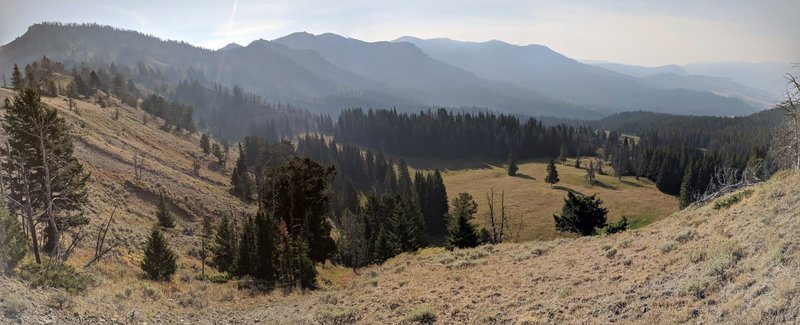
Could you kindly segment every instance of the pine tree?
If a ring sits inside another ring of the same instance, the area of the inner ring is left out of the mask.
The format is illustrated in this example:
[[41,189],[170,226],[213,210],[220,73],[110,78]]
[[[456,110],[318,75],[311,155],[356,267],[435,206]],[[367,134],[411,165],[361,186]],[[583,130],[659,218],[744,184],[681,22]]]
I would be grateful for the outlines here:
[[507,161],[507,174],[512,177],[516,175],[518,168],[515,156],[514,157],[513,151],[511,154],[510,152]]
[[256,246],[255,277],[262,280],[273,281],[276,276],[278,271],[276,267],[278,264],[280,233],[277,222],[273,216],[262,209],[258,213],[255,220],[256,236]]
[[693,169],[692,164],[688,164],[685,169],[680,188],[679,199],[679,204],[681,209],[688,207],[692,203],[694,202],[694,184],[696,183],[695,174]]
[[316,262],[323,262],[335,253],[335,244],[330,235],[332,228],[328,220],[331,196],[330,190],[330,183],[336,172],[334,167],[325,168],[310,159],[294,157],[283,165],[268,172],[262,183],[260,196],[262,207],[268,211],[274,211],[285,226],[288,236],[293,238],[302,237],[309,246],[309,257]]
[[236,261],[235,274],[242,276],[248,275],[253,276],[255,275],[257,260],[257,230],[254,221],[252,217],[248,217],[242,225],[240,234]]
[[236,269],[236,255],[238,252],[238,233],[235,226],[230,222],[228,217],[223,217],[218,224],[214,240],[213,255],[212,261],[217,269],[222,272],[234,273]]
[[28,242],[26,236],[23,232],[21,226],[17,217],[9,213],[4,201],[0,201],[0,273],[8,274],[12,272],[28,251]]
[[174,215],[171,211],[169,201],[162,193],[159,197],[159,201],[156,213],[157,223],[159,227],[166,228],[175,228],[175,219]]
[[472,218],[477,211],[477,205],[470,194],[466,193],[460,193],[458,197],[454,198],[452,203],[453,207],[452,223],[450,232],[447,238],[447,247],[451,249],[455,247],[461,248],[476,247],[479,243],[478,235],[474,227],[471,223]]
[[608,210],[601,207],[602,201],[596,198],[595,195],[590,196],[578,195],[569,192],[568,197],[564,199],[564,203],[561,215],[554,215],[556,231],[571,232],[579,234],[583,236],[595,235],[597,232],[597,228],[602,228],[606,226]]
[[304,240],[300,238],[289,240],[289,254],[292,260],[291,265],[292,265],[293,277],[302,289],[312,289],[316,288],[316,278],[317,274],[314,262],[309,256],[310,252],[308,243]]
[[145,273],[148,279],[155,281],[169,281],[177,269],[176,256],[169,246],[159,227],[154,227],[146,242],[143,261],[140,266]]
[[545,178],[545,182],[549,184],[550,184],[551,188],[552,186],[560,181],[558,175],[558,174],[555,163],[553,159],[551,159],[548,164],[547,167],[547,174]]
[[[31,210],[40,216],[40,220],[46,221],[44,251],[51,254],[57,253],[60,243],[60,234],[65,230],[88,223],[88,219],[83,214],[83,207],[87,202],[86,182],[89,177],[78,160],[73,156],[74,148],[69,128],[64,119],[58,115],[57,110],[44,106],[36,89],[24,88],[13,98],[13,104],[6,111],[3,128],[8,138],[10,151],[3,151],[7,155],[3,171],[11,189],[10,197],[19,202],[31,202]],[[26,184],[31,191],[26,194]],[[20,166],[25,166],[26,171],[20,170]]]
[[341,263],[346,266],[354,269],[365,266],[372,260],[370,254],[370,244],[368,241],[366,231],[366,222],[362,216],[351,212],[349,210],[345,210],[341,218],[341,235],[337,244],[338,252],[338,256]]
[[231,174],[231,178],[232,192],[243,201],[249,201],[253,191],[254,185],[253,181],[248,171],[248,168],[246,163],[247,157],[241,143],[239,143],[239,150],[240,154],[236,162],[236,164]]
[[17,64],[14,64],[12,73],[11,78],[12,86],[15,90],[20,91],[24,88],[25,88],[25,80],[18,68]]
[[385,261],[399,253],[399,250],[393,246],[385,229],[382,226],[378,231],[375,242],[373,250],[373,260],[377,263],[381,263]]
[[201,136],[200,144],[204,155],[207,156],[210,154],[211,150],[210,139],[208,135],[209,134],[203,133]]
[[558,160],[563,164],[566,163],[567,159],[568,152],[566,146],[563,145],[560,147]]
[[413,185],[408,168],[408,164],[402,158],[398,164],[398,185],[399,193],[404,200],[415,200],[414,195],[414,189]]

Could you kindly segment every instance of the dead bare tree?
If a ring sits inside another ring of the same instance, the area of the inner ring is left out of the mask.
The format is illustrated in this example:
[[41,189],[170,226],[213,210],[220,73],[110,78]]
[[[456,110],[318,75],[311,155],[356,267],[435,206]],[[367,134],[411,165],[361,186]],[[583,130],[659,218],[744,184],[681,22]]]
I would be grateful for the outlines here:
[[106,239],[110,229],[117,207],[115,206],[107,221],[103,224],[98,227],[97,237],[96,240],[94,257],[85,264],[83,268],[87,268],[94,263],[101,259],[118,246],[118,242],[115,242],[106,247]]
[[800,82],[797,77],[787,73],[787,90],[785,94],[786,100],[777,106],[785,111],[784,117],[774,136],[772,145],[770,151],[770,156],[779,168],[800,169]]
[[490,234],[491,238],[490,239],[493,244],[501,243],[505,238],[505,231],[509,224],[505,206],[504,192],[501,192],[500,197],[500,206],[499,217],[495,211],[495,197],[493,187],[488,194],[487,192],[487,218],[491,227]]
[[137,152],[133,154],[134,174],[135,179],[139,180],[142,176],[143,164],[143,157]]
[[[714,199],[737,190],[744,187],[753,185],[765,180],[758,173],[747,169],[742,170],[729,167],[721,167],[715,169],[711,176],[711,179],[707,188],[703,193],[695,195],[695,202],[702,204],[706,203]],[[759,170],[764,163],[762,160],[753,170]]]

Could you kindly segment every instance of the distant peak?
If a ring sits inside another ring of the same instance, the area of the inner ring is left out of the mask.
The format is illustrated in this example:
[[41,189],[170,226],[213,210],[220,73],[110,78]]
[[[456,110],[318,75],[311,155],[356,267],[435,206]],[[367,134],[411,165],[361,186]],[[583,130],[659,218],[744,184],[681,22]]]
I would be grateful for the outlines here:
[[230,43],[225,46],[219,49],[219,51],[225,51],[237,49],[243,47],[242,45],[235,43]]

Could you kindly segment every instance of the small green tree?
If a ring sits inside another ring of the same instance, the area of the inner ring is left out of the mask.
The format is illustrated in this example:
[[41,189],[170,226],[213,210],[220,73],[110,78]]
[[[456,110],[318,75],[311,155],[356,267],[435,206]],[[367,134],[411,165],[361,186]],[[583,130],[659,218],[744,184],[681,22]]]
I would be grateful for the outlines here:
[[597,233],[597,228],[602,228],[606,226],[608,210],[602,207],[602,201],[597,199],[595,195],[590,196],[578,195],[569,192],[567,198],[565,198],[561,216],[554,215],[555,226],[558,231],[576,233],[583,236],[594,235]]
[[685,169],[684,175],[681,183],[679,195],[679,204],[681,209],[687,208],[690,204],[694,202],[694,190],[695,178],[693,169],[692,164],[688,164]]
[[140,266],[145,273],[148,279],[155,281],[169,281],[177,270],[176,257],[175,253],[170,248],[159,227],[155,226],[153,229],[145,245],[144,257]]
[[516,158],[513,153],[509,153],[508,159],[507,162],[507,172],[509,176],[515,176],[518,170],[518,166],[517,163]]
[[560,181],[558,175],[558,174],[555,163],[553,159],[551,159],[548,164],[547,167],[547,174],[545,178],[545,182],[550,184],[551,187]]
[[626,216],[623,216],[622,219],[617,222],[613,223],[609,223],[604,229],[605,229],[606,234],[612,234],[622,232],[628,229],[629,225],[628,220]]
[[0,272],[8,274],[13,270],[27,253],[27,239],[21,228],[19,221],[15,216],[10,214],[7,209],[4,200],[0,204]]
[[478,235],[474,227],[470,222],[477,210],[477,204],[469,193],[459,193],[458,197],[454,198],[452,202],[452,217],[453,219],[446,245],[449,250],[455,247],[461,248],[475,247],[479,244]]
[[175,218],[173,214],[170,209],[169,203],[165,195],[161,194],[159,197],[159,201],[156,213],[157,222],[159,227],[166,228],[175,228]]
[[210,140],[209,136],[205,133],[201,134],[200,144],[204,155],[207,156],[211,153],[211,149]]
[[566,146],[564,145],[563,144],[560,148],[560,150],[558,159],[562,164],[566,163],[567,159],[568,152]]

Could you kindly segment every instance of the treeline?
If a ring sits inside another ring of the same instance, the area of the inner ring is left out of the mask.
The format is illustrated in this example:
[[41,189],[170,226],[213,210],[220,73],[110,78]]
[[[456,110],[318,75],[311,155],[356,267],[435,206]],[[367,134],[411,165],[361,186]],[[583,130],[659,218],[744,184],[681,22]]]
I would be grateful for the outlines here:
[[717,153],[727,160],[746,159],[751,148],[756,147],[766,148],[769,144],[774,130],[780,121],[783,113],[780,109],[772,109],[741,117],[682,116],[648,112],[628,112],[616,114],[591,124],[597,129],[614,130],[620,133],[636,135],[650,146],[669,147],[688,145]]
[[194,108],[188,105],[184,105],[176,101],[169,102],[163,97],[153,94],[142,101],[141,106],[142,110],[155,116],[162,118],[164,121],[163,129],[172,131],[173,125],[178,133],[185,130],[193,134],[196,130],[193,117]]
[[674,145],[669,140],[665,143],[659,142],[654,138],[646,137],[642,138],[637,142],[631,137],[621,135],[615,132],[609,132],[603,147],[601,158],[609,160],[616,176],[627,176],[644,177],[654,182],[659,190],[667,194],[679,196],[681,208],[687,206],[696,200],[709,186],[716,171],[723,169],[735,169],[748,172],[760,177],[764,177],[770,172],[762,163],[766,157],[766,150],[762,147],[756,146],[749,148],[747,153],[742,156],[735,152],[703,150],[690,144]]
[[446,158],[450,159],[474,156],[487,156],[503,160],[512,152],[520,159],[558,156],[562,147],[566,148],[571,155],[592,155],[604,139],[604,135],[587,126],[572,126],[564,124],[546,126],[540,121],[530,118],[522,122],[517,116],[482,112],[474,113],[453,113],[443,109],[412,114],[399,113],[395,110],[375,110],[349,109],[343,111],[338,118],[334,134],[337,141],[356,144],[375,149],[380,149],[388,153],[405,156]]

